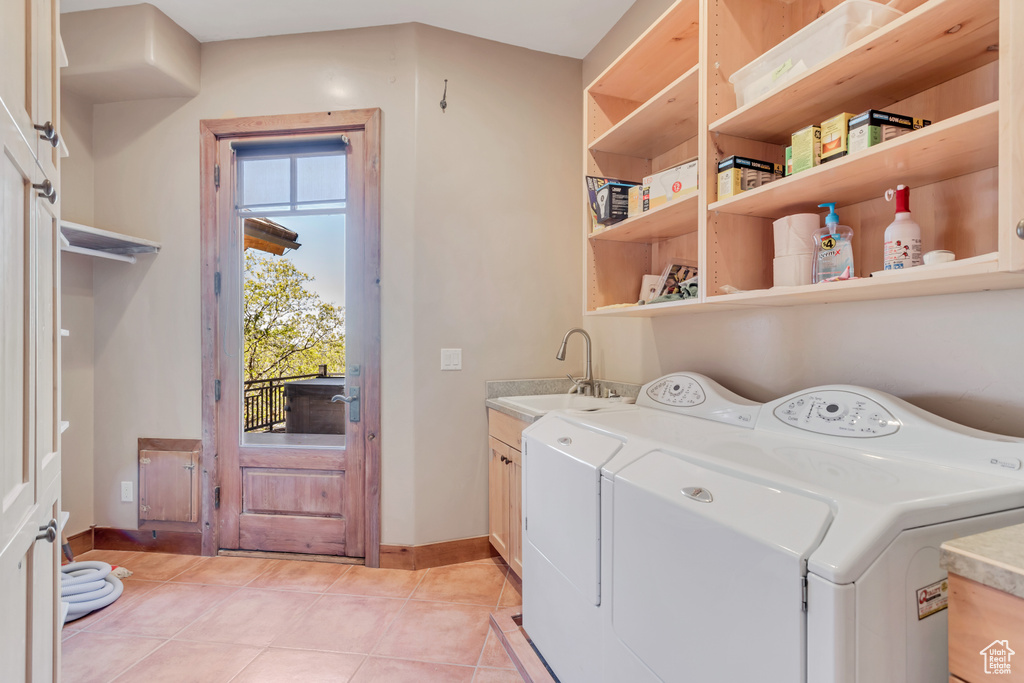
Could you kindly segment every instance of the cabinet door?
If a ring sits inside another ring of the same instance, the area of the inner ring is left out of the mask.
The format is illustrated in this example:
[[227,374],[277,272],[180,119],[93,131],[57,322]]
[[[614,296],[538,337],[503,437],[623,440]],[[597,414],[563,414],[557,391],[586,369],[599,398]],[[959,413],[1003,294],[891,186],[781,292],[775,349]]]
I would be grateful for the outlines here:
[[509,525],[509,532],[508,541],[509,545],[507,562],[516,575],[522,578],[522,542],[523,532],[522,509],[522,456],[520,452],[509,448],[509,462],[507,466],[508,475]]
[[999,220],[1000,240],[1000,266],[1006,269],[1024,270],[1024,241],[1017,229],[1018,224],[1024,221],[1024,134],[1020,123],[1024,114],[1024,4],[1017,0],[1000,0],[999,115],[1000,149],[999,160]]
[[35,22],[35,0],[0,0],[0,63],[3,67],[0,71],[0,98],[6,107],[4,126],[11,122],[24,139],[31,145],[33,152],[36,148],[36,132],[33,127],[34,123],[36,90],[35,73],[35,58],[32,52],[33,34],[32,28]]
[[55,235],[42,233],[56,228],[53,219],[40,218],[49,212],[38,203],[32,183],[42,180],[30,148],[25,144],[12,112],[0,109],[0,331],[0,457],[0,605],[4,605],[0,628],[0,660],[4,682],[55,680],[56,604],[56,544],[35,538],[55,515],[59,496],[59,458],[56,454],[55,309],[55,245]]
[[33,16],[31,57],[32,63],[30,76],[33,80],[35,92],[31,111],[34,123],[41,125],[52,124],[57,137],[52,140],[44,139],[33,127],[34,138],[30,138],[36,146],[38,160],[45,176],[55,187],[60,185],[58,167],[60,155],[58,147],[60,120],[59,95],[59,79],[60,71],[58,53],[59,19],[58,0],[31,0]]
[[503,559],[509,562],[509,501],[508,468],[507,462],[510,449],[507,445],[490,436],[489,441],[490,456],[489,461],[489,537],[491,543]]

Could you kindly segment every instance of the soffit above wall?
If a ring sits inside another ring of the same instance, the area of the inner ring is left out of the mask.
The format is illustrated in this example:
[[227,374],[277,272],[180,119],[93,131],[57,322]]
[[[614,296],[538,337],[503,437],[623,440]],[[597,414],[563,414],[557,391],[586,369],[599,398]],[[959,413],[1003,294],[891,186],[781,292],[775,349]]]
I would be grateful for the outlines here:
[[94,103],[172,97],[193,97],[198,94],[200,83],[200,43],[152,4],[136,4],[131,6],[67,13],[61,16],[61,34],[69,64],[61,70],[61,85]]
[[[539,51],[577,58],[585,56],[632,4],[634,0],[442,0],[379,0],[373,3],[362,0],[216,0],[154,0],[153,4],[201,42],[356,28],[417,22]],[[62,11],[69,12],[130,5],[136,0],[63,0]]]

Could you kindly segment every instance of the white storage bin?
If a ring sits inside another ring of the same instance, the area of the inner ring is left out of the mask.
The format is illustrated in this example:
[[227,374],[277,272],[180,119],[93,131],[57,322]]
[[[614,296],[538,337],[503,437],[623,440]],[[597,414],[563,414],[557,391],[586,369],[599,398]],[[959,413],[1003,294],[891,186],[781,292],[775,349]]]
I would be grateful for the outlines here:
[[803,72],[811,69],[824,60],[902,15],[900,11],[871,0],[847,0],[817,19],[758,58],[736,71],[729,79],[735,89],[738,107],[755,100]]

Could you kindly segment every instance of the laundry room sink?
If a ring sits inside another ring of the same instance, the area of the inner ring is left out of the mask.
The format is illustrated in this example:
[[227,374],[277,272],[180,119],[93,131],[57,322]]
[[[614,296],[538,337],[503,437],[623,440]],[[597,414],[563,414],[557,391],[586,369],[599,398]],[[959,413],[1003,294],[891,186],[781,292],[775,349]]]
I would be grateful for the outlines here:
[[518,411],[538,417],[554,410],[597,411],[595,410],[621,409],[633,403],[634,399],[622,397],[608,398],[602,398],[572,394],[547,394],[541,395],[513,396],[496,399],[496,402],[504,404]]

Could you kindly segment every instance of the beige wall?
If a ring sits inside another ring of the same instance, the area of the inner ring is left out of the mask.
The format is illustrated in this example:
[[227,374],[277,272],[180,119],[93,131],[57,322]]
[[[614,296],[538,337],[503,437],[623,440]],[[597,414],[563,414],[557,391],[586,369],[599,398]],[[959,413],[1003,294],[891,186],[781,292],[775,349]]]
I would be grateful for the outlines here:
[[[597,371],[601,375],[640,383],[666,373],[686,369],[705,373],[754,400],[770,400],[790,392],[825,383],[852,383],[888,391],[928,410],[973,427],[1024,437],[1024,363],[1020,361],[1018,340],[1024,335],[1024,290],[883,301],[702,314],[650,320],[612,319],[586,319],[595,340]],[[584,60],[582,84],[588,83],[655,18],[671,3],[666,0],[639,0]]]
[[[62,437],[62,507],[71,514],[65,533],[70,536],[85,530],[94,522],[94,450],[94,409],[94,334],[93,258],[63,253],[61,270],[62,326],[72,334],[62,340],[62,419],[72,424]],[[63,219],[88,225],[93,221],[94,171],[92,144],[92,106],[69,92],[62,93],[62,118],[60,131],[72,155],[62,160],[61,209]]]
[[[553,359],[561,333],[579,320],[581,305],[577,201],[564,199],[577,193],[581,117],[579,61],[537,53],[418,25],[398,26],[203,44],[201,93],[194,99],[168,99],[95,105],[95,224],[162,242],[161,254],[135,264],[95,263],[95,523],[133,529],[136,507],[118,502],[118,481],[135,481],[137,437],[200,437],[199,160],[199,119],[371,107],[383,108],[382,298],[383,302],[383,542],[391,544],[417,544],[486,534],[486,450],[483,381],[490,378],[556,375],[567,369]],[[440,373],[440,347],[462,347],[464,371]],[[445,78],[449,79],[447,114],[438,109]]]

